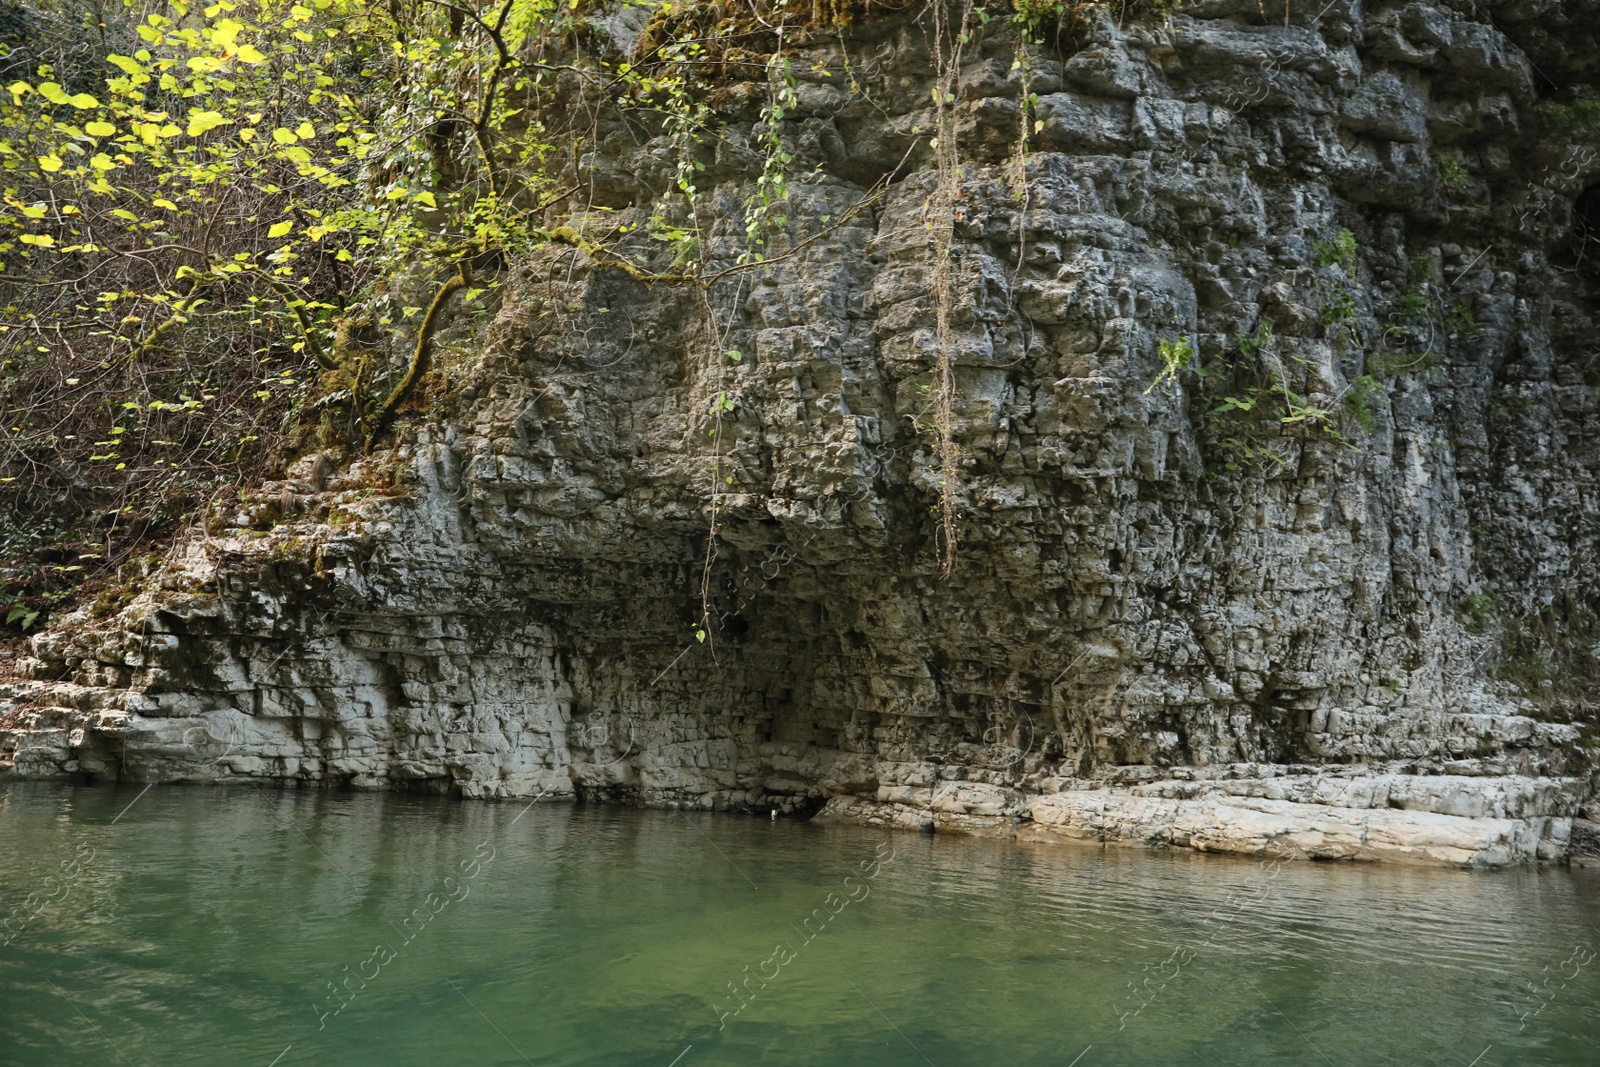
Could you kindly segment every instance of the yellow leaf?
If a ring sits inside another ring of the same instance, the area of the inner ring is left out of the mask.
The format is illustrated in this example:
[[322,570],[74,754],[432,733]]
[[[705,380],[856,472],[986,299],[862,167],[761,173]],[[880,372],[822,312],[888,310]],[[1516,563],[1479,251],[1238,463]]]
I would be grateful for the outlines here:
[[53,237],[47,234],[21,234],[18,239],[21,243],[39,247],[52,247],[55,243]]
[[61,169],[63,162],[58,156],[53,153],[52,154],[38,158],[38,164],[40,169],[48,173],[53,173]]
[[157,198],[151,201],[152,205],[170,210],[177,210],[177,205],[169,199],[163,198]]
[[93,95],[86,93],[80,93],[68,98],[71,105],[80,110],[88,110],[100,107],[99,101]]
[[436,201],[432,193],[427,191],[417,192],[413,197],[413,201],[423,204],[428,207],[433,208],[437,207]]
[[131,75],[144,73],[144,67],[134,59],[120,55],[113,54],[106,57],[107,61],[116,66],[124,72]]
[[265,60],[266,56],[253,46],[247,44],[239,48],[237,52],[237,57],[240,61],[251,64],[259,63]]
[[104,153],[98,153],[89,160],[91,168],[100,171],[108,171],[116,169],[117,165],[109,156]]
[[46,208],[42,206],[23,206],[18,209],[24,217],[30,219],[42,219],[46,213]]
[[113,216],[130,221],[137,221],[138,217],[133,212],[120,208],[115,208],[110,212]]
[[268,238],[275,238],[283,236],[289,233],[293,228],[293,221],[284,221],[273,225],[268,229]]
[[107,137],[113,135],[116,131],[116,127],[107,121],[93,120],[85,123],[85,130],[89,135],[97,137]]
[[242,24],[232,19],[222,19],[215,24],[212,31],[212,39],[214,43],[229,51],[233,50],[238,34],[243,28]]
[[298,138],[293,132],[283,127],[279,127],[273,130],[272,137],[276,143],[285,145],[297,143]]
[[307,121],[303,121],[295,130],[297,137],[301,139],[310,139],[315,137],[316,132],[311,123]]
[[71,99],[63,90],[59,84],[52,82],[42,82],[38,88],[38,92],[46,99],[52,103],[59,105],[67,105],[71,103]]
[[188,123],[187,134],[192,137],[201,135],[210,130],[230,122],[218,112],[198,109],[192,109],[188,115]]

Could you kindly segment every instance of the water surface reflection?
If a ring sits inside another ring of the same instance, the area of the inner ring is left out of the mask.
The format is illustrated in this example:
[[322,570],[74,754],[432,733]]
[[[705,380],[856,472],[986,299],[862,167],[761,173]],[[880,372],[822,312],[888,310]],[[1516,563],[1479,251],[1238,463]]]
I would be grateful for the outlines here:
[[0,952],[0,1061],[9,1064],[332,1064],[745,1065],[1136,1065],[1315,1064],[1563,1065],[1600,1063],[1600,963],[1583,954],[1600,948],[1600,873],[1554,869],[1488,872],[1293,863],[899,834],[724,816],[234,786],[114,790],[18,782],[0,790],[0,896],[11,916]]

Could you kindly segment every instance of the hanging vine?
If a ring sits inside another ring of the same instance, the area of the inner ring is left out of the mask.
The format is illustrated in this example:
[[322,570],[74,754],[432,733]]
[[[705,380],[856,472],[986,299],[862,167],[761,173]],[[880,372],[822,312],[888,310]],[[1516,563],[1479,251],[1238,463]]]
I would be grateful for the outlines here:
[[958,21],[952,28],[950,7],[943,3],[932,4],[932,43],[935,62],[933,158],[936,182],[924,210],[933,264],[931,287],[935,309],[935,361],[932,403],[938,465],[937,556],[942,577],[952,573],[958,541],[958,467],[960,451],[955,439],[953,421],[956,402],[955,343],[951,320],[954,298],[954,228],[961,197],[962,166],[955,123],[955,95],[965,47],[970,40],[975,7],[973,0],[961,0]]

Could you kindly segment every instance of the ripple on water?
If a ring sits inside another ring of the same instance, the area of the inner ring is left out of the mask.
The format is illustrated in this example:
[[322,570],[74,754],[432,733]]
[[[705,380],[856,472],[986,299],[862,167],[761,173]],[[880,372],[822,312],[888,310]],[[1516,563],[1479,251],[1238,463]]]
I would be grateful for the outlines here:
[[[1132,1065],[1466,1063],[1491,1046],[1481,1065],[1599,1063],[1600,960],[1541,988],[1585,937],[1595,949],[1600,882],[1591,872],[1531,870],[1484,873],[1335,864],[1268,864],[1236,858],[902,834],[725,816],[259,788],[98,789],[18,782],[0,790],[0,892],[17,904],[72,856],[94,849],[61,902],[43,909],[0,954],[0,1060],[29,1067],[89,1061],[185,1064],[296,1063],[667,1064],[691,1045],[678,1067],[718,1064],[903,1064]],[[893,852],[870,880],[861,864]],[[374,967],[376,945],[393,957]]]

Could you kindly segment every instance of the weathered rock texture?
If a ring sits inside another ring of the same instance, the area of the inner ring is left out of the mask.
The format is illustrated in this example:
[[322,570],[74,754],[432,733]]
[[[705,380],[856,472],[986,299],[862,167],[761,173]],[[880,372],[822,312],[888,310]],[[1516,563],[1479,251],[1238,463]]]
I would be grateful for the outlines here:
[[[299,517],[264,498],[178,550],[109,630],[69,625],[37,638],[3,744],[19,774],[87,773],[167,780],[243,775],[455,790],[469,797],[561,795],[809,812],[907,825],[1259,852],[1276,841],[1305,855],[1494,864],[1564,856],[1594,794],[1591,677],[1565,677],[1595,652],[1508,664],[1507,637],[1534,619],[1569,646],[1594,616],[1600,479],[1595,258],[1572,239],[1600,200],[1597,133],[1570,103],[1600,76],[1595,6],[1546,0],[1316,4],[1204,0],[1161,22],[1096,18],[1034,53],[1031,87],[1011,68],[1017,40],[999,17],[967,51],[958,100],[964,170],[954,246],[960,545],[952,576],[936,563],[937,434],[927,430],[936,353],[925,206],[935,178],[925,145],[934,62],[917,12],[864,19],[845,43],[823,38],[798,48],[799,106],[781,125],[794,159],[788,233],[771,238],[772,265],[699,288],[645,283],[563,246],[518,269],[489,332],[455,337],[477,355],[455,393],[390,451],[355,463],[319,493],[290,478]],[[591,132],[580,166],[606,227],[644,221],[676,168],[674,143],[581,96],[576,82],[554,106]],[[700,247],[711,271],[732,265],[761,163],[763,86],[728,84],[711,97],[722,127],[701,153]],[[1266,323],[1293,388],[1348,441],[1314,426],[1216,414],[1251,381],[1225,369]],[[1157,387],[1159,339],[1193,341],[1199,367]],[[1022,195],[1013,176],[1024,91],[1039,94]],[[887,178],[883,198],[839,225],[848,208]],[[622,14],[610,26],[622,46],[639,27]],[[697,642],[704,581],[714,622]]]

